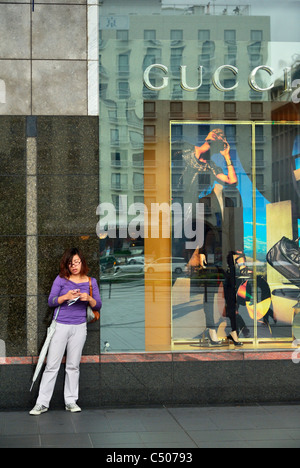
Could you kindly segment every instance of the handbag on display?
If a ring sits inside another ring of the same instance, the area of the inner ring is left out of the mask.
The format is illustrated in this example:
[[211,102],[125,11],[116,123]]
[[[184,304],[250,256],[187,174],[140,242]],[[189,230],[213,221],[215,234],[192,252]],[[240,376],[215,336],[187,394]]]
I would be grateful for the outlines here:
[[[87,323],[93,323],[99,320],[100,319],[100,315],[99,311],[94,311],[89,304],[87,307]],[[93,297],[93,293],[92,286],[91,278],[89,276],[89,294],[92,298]]]
[[282,237],[282,239],[275,244],[269,251],[267,254],[267,262],[282,275],[287,279],[293,283],[300,285],[300,257],[299,238],[295,240],[291,240],[286,237]]

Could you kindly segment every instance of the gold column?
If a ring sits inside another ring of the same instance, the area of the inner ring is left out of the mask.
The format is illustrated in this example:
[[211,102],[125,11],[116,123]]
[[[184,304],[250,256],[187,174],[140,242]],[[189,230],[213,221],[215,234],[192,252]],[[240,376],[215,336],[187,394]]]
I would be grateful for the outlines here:
[[[144,202],[148,210],[149,215],[148,224],[149,228],[148,237],[146,235],[144,245],[145,259],[157,259],[161,257],[171,257],[171,233],[169,238],[162,238],[162,223],[160,222],[158,238],[151,238],[151,221],[150,217],[151,209],[151,203],[165,203],[170,204],[170,163],[169,134],[169,121],[165,118],[165,107],[168,103],[156,101],[156,115],[154,120],[145,120],[145,125],[156,125],[155,137],[151,141],[145,142],[145,151],[155,151],[155,159],[150,161],[144,160],[144,179],[145,183],[144,192]],[[151,273],[145,272],[145,351],[166,351],[171,349],[171,270]],[[155,187],[151,186],[154,179],[155,181]]]

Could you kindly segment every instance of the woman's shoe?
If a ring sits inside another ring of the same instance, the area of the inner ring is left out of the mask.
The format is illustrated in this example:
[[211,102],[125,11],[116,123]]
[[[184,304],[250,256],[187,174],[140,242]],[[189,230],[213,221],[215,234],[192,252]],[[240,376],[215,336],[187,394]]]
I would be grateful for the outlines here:
[[37,416],[48,411],[48,408],[42,405],[38,404],[36,404],[32,410],[28,413],[31,415]]
[[218,346],[218,347],[222,346],[222,341],[217,340],[219,341],[217,341],[212,339],[209,332],[208,333],[208,337],[209,341],[212,346]]
[[70,403],[72,404],[66,404],[65,407],[66,410],[72,412],[72,413],[81,412],[81,408],[75,403]]
[[214,341],[210,338],[209,337],[209,342],[211,346],[214,346],[219,347],[223,346],[223,345],[222,341]]
[[239,341],[235,341],[233,337],[232,337],[230,333],[227,337],[227,339],[230,341],[231,340],[235,346],[239,346],[239,347],[243,346],[243,343]]

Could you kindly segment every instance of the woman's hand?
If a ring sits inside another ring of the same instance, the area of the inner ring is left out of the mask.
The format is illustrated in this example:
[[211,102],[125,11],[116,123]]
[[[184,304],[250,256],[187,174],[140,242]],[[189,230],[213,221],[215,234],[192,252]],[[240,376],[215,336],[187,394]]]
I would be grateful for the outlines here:
[[222,140],[224,141],[224,150],[220,151],[220,155],[221,153],[224,157],[226,161],[227,162],[231,162],[230,151],[230,146],[226,140]]
[[85,301],[90,303],[88,304],[92,307],[94,307],[96,304],[96,300],[88,294],[87,293],[84,293],[80,294],[80,301]]
[[79,297],[80,295],[80,290],[78,289],[72,289],[74,290],[70,290],[64,295],[59,297],[58,299],[58,303],[61,304],[66,301],[73,300]]
[[90,297],[88,293],[81,293],[80,296],[80,301],[85,301],[89,302],[92,298]]
[[224,150],[220,151],[220,153],[224,156],[227,166],[228,175],[222,174],[218,174],[217,178],[229,184],[236,184],[238,180],[237,177],[230,155],[230,146],[226,140],[227,139],[221,139],[224,143]]

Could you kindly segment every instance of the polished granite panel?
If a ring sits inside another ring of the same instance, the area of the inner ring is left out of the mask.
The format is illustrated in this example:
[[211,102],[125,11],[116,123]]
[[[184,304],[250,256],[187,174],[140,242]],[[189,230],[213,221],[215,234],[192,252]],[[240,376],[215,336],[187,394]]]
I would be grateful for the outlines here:
[[77,117],[73,116],[67,117],[55,117],[39,116],[37,121],[38,145],[38,174],[46,174],[50,175],[58,174],[62,175],[77,174],[89,174],[94,175],[98,173],[99,167],[99,149],[98,145],[99,137],[99,122],[98,117]]
[[[276,361],[224,362],[190,362],[186,361],[162,362],[99,363],[82,361],[80,369],[80,392],[79,403],[83,408],[92,407],[119,407],[145,405],[213,405],[237,405],[250,404],[255,408],[258,402],[268,402],[287,403],[300,401],[300,376],[297,365],[280,358]],[[34,371],[36,360],[31,363],[21,359],[18,363],[14,362],[0,366],[0,409],[26,408],[30,409],[36,401],[40,378],[39,378],[31,394],[26,391]],[[50,409],[63,408],[64,362],[61,367]],[[235,419],[234,413],[217,421],[220,427],[241,427],[241,421]],[[17,387],[19,394],[14,394]],[[20,388],[26,390],[20,393]]]
[[[80,248],[86,257],[90,269],[89,274],[98,279],[99,275],[99,240],[96,235],[96,225],[98,221],[96,211],[99,201],[99,162],[98,133],[99,123],[97,117],[81,117],[71,116],[57,117],[39,116],[37,120],[37,168],[38,232],[38,346],[39,350],[45,337],[45,333],[53,312],[48,306],[47,300],[53,281],[57,275],[61,257],[65,249],[75,246]],[[88,326],[88,332],[87,341],[83,351],[84,355],[92,355],[99,354],[100,338],[100,322]]]
[[0,233],[0,256],[1,260],[0,279],[0,338],[2,346],[2,352],[7,356],[21,356],[26,354],[26,239],[26,151],[25,124],[25,117],[0,116],[0,123]]
[[26,355],[26,295],[24,294],[13,295],[5,291],[1,287],[0,298],[0,339],[5,343],[5,352],[6,356],[22,356]]
[[100,366],[101,398],[101,406],[109,405],[113,402],[113,404],[118,406],[151,404],[151,402],[168,404],[173,401],[173,374],[172,363],[162,362],[154,363],[149,362],[147,363],[140,363],[106,364]]
[[[14,296],[26,294],[26,240],[25,236],[1,236],[0,249],[1,266],[0,273],[0,295],[14,295]],[[2,313],[2,309],[0,309],[0,313]]]
[[0,175],[0,191],[1,195],[0,200],[0,234],[5,236],[14,235],[25,235],[26,233],[25,219],[26,207],[26,176],[8,176]]
[[38,180],[38,235],[62,235],[72,236],[95,235],[97,222],[99,221],[96,211],[99,201],[99,174],[98,117],[39,117],[37,126]]
[[[294,364],[291,358],[290,360],[281,361],[279,366],[277,361],[249,361],[245,363],[245,384],[244,388],[246,401],[251,398],[252,401],[259,402],[277,401],[279,397],[283,400],[300,401],[300,381],[299,364]],[[254,372],[255,374],[255,378],[253,378]]]
[[71,175],[67,176],[57,175],[52,176],[38,176],[38,231],[39,235],[78,236],[92,236],[96,235],[96,225],[100,218],[96,215],[96,211],[98,204],[98,175]]
[[0,116],[0,176],[5,175],[24,175],[26,171],[26,145],[25,132],[26,118],[18,116]]
[[11,237],[1,237],[0,248],[1,267],[0,272],[0,339],[5,343],[5,352],[6,356],[21,356],[26,354],[26,240],[25,236]]
[[201,404],[212,404],[215,402],[221,401],[225,404],[244,401],[243,387],[244,373],[244,362],[235,361],[219,362],[186,362],[174,362],[173,370],[174,382],[174,393],[178,402],[182,404],[187,404],[191,401]]

